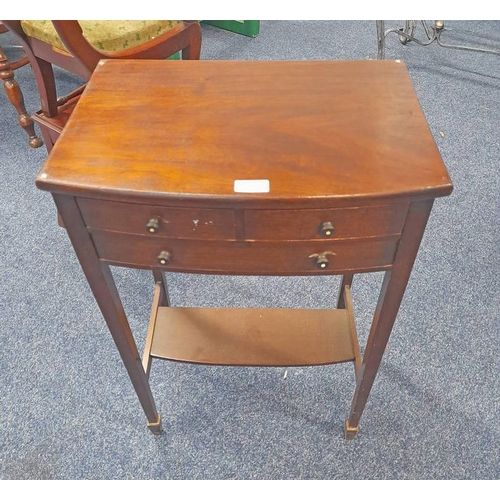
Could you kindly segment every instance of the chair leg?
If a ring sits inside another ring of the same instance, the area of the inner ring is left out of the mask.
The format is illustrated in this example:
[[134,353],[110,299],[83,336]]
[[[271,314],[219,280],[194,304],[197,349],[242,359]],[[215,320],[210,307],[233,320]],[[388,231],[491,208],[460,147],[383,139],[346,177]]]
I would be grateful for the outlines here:
[[33,148],[39,148],[43,143],[36,135],[34,127],[34,123],[30,116],[25,109],[24,98],[20,88],[14,77],[14,73],[10,64],[1,46],[0,47],[0,77],[3,81],[4,87],[7,97],[18,113],[19,125],[25,130],[29,137],[29,146]]
[[50,153],[57,139],[58,135],[53,131],[52,131],[47,127],[39,123],[39,126],[43,136],[46,148],[48,153]]
[[46,117],[55,117],[58,113],[57,96],[55,80],[52,64],[47,61],[35,56],[35,64],[31,64],[39,91],[41,103],[41,110]]
[[201,51],[201,28],[199,23],[192,23],[188,29],[189,45],[182,50],[182,59],[199,60]]

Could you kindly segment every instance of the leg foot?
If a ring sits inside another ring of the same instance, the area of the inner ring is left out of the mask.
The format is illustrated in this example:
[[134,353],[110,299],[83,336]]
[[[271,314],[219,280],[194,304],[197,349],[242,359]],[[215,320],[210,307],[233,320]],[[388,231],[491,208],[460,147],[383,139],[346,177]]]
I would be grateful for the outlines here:
[[148,423],[147,426],[150,431],[155,435],[161,435],[163,431],[162,430],[161,417],[162,416],[158,415],[158,421],[154,423]]
[[353,427],[350,426],[348,420],[346,420],[345,423],[344,433],[345,439],[350,440],[354,439],[359,429],[359,426]]
[[43,145],[43,144],[42,140],[35,135],[36,136],[30,136],[29,139],[29,146],[32,148],[37,148]]

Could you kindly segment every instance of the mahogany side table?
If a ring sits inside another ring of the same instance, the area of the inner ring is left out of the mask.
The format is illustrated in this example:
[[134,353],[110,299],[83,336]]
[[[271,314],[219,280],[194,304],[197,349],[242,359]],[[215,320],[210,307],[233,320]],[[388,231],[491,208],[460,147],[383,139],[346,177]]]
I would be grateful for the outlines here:
[[[351,410],[345,424],[345,437],[354,438],[402,299],[435,197],[450,195],[453,187],[417,100],[404,64],[398,61],[316,61],[312,62],[188,61],[107,61],[99,64],[65,130],[38,177],[37,186],[52,193],[65,228],[121,356],[153,433],[161,433],[161,422],[148,381],[152,358],[221,365],[292,366],[353,362],[357,380]],[[170,307],[164,271],[243,275],[304,275],[337,274],[343,277],[336,309],[225,309]],[[145,353],[141,359],[108,266],[124,266],[153,270],[156,285]],[[359,352],[350,289],[354,273],[386,271],[364,355]]]

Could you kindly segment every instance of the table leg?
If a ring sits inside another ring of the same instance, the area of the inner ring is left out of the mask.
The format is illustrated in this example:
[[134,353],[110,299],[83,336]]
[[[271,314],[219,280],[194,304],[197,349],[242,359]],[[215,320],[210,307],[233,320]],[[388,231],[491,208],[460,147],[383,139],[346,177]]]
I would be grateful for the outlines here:
[[345,439],[353,439],[358,431],[359,422],[376,375],[402,300],[419,247],[432,206],[434,200],[425,200],[412,203],[410,207],[405,225],[392,269],[386,272],[381,290],[362,363],[360,369],[349,417],[345,424]]
[[343,275],[343,276],[338,295],[337,304],[337,309],[344,309],[346,308],[344,296],[344,288],[347,286],[351,287],[352,285],[354,274],[350,273],[352,274],[347,274]]
[[165,277],[163,271],[159,270],[153,270],[153,276],[156,284],[157,283],[161,283],[161,284],[163,288],[163,293],[162,295],[163,297],[160,304],[159,305],[163,307],[169,307],[170,305],[170,301],[168,293],[168,289]]
[[60,215],[89,284],[117,347],[146,416],[149,429],[155,434],[161,434],[161,419],[156,409],[146,373],[143,368],[141,359],[110,270],[108,265],[100,261],[74,198],[67,196],[54,194],[53,196]]
[[29,146],[33,148],[39,148],[43,143],[36,135],[33,122],[25,107],[23,95],[19,86],[14,77],[14,73],[10,64],[1,46],[0,47],[0,77],[3,81],[5,91],[8,98],[17,111],[19,124],[27,133],[29,137]]

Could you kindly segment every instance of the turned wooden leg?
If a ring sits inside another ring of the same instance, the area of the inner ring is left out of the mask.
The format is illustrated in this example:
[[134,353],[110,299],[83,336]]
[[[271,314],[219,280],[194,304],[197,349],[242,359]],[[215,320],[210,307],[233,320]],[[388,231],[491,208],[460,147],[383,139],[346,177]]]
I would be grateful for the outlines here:
[[34,124],[30,116],[25,109],[24,99],[20,88],[14,77],[14,73],[10,64],[1,46],[0,47],[0,77],[3,81],[6,94],[9,100],[18,112],[19,125],[26,131],[29,137],[29,146],[33,148],[39,147],[44,143],[35,135]]
[[143,367],[141,359],[110,270],[108,265],[100,261],[74,198],[70,196],[54,195],[54,199],[76,253],[94,296],[106,322],[125,366],[148,421],[148,428],[155,434],[161,434],[161,418],[157,411],[148,380],[148,376]]
[[349,417],[345,424],[345,438],[350,439],[354,438],[358,430],[359,422],[373,384],[403,297],[432,206],[433,200],[427,200],[411,204],[392,270],[386,272],[368,339],[366,348],[357,379],[357,383]]

